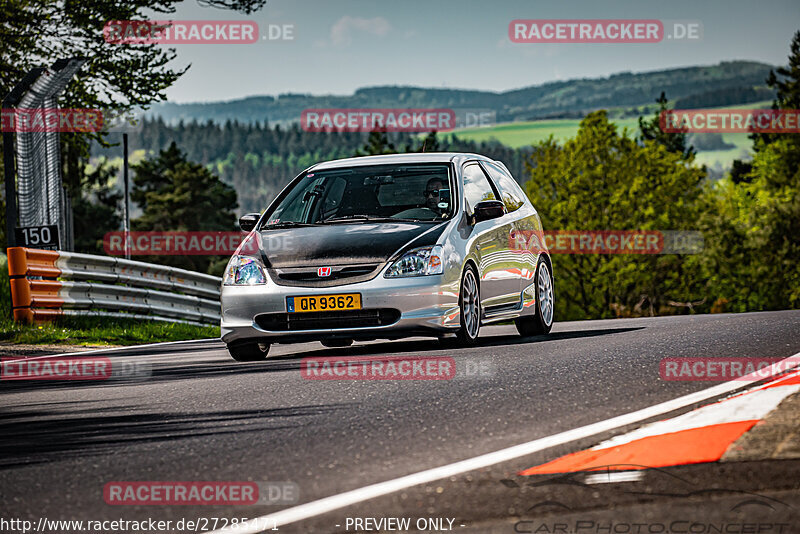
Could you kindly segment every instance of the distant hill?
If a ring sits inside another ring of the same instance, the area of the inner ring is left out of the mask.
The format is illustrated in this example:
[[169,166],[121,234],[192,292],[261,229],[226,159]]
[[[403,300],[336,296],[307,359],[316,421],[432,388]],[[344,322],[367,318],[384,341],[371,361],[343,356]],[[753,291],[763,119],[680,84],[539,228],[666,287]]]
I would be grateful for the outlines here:
[[625,72],[599,78],[587,78],[554,82],[503,92],[392,86],[369,87],[356,90],[352,95],[283,94],[278,96],[257,96],[229,101],[184,104],[166,103],[156,104],[147,115],[161,117],[168,123],[198,121],[223,123],[229,120],[250,123],[268,121],[274,124],[298,121],[302,110],[310,108],[359,108],[392,107],[486,109],[495,111],[498,122],[550,118],[581,117],[589,111],[602,108],[629,110],[633,116],[638,112],[633,108],[652,104],[663,90],[671,101],[708,107],[745,103],[764,99],[769,93],[764,82],[772,66],[760,62],[732,61],[714,65],[635,73]]

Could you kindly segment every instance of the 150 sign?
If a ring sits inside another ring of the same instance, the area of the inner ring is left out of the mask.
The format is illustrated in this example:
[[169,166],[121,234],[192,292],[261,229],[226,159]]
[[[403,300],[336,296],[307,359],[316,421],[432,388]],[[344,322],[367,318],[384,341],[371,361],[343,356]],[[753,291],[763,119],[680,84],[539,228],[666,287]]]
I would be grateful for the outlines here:
[[32,248],[47,249],[58,249],[59,245],[58,225],[41,225],[43,226],[17,227],[15,230],[15,234],[17,246]]

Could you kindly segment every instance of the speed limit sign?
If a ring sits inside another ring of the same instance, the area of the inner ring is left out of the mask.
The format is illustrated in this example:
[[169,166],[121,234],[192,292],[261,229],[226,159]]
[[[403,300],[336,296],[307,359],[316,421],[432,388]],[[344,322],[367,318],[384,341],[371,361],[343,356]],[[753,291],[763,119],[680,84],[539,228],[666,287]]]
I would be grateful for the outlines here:
[[15,231],[16,242],[18,246],[32,248],[57,250],[59,246],[59,234],[57,225],[41,225],[43,226],[17,227]]

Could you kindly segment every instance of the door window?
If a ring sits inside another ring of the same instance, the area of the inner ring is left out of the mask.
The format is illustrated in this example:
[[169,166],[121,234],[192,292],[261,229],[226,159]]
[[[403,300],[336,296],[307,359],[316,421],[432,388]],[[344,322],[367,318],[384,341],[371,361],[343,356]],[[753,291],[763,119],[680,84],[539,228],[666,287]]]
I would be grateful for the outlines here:
[[496,200],[497,197],[486,175],[477,163],[470,164],[463,169],[463,178],[465,203],[465,210],[469,215],[473,215],[474,206],[480,202],[488,200]]
[[501,199],[509,213],[514,211],[524,205],[524,199],[523,194],[516,182],[496,165],[490,163],[482,162],[488,172],[492,180],[499,190]]

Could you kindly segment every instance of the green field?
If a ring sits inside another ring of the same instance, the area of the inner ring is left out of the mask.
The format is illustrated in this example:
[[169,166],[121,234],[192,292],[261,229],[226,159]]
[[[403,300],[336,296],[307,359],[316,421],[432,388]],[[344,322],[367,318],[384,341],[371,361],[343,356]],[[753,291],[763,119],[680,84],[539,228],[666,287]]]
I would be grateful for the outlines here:
[[[545,140],[552,135],[559,142],[563,142],[575,136],[579,127],[580,119],[553,119],[546,120],[505,123],[498,124],[492,127],[461,129],[454,132],[459,138],[479,142],[495,140],[503,144],[516,148],[533,145]],[[712,167],[718,166],[724,169],[730,168],[733,160],[749,157],[752,144],[747,134],[727,133],[721,135],[726,143],[732,144],[736,147],[726,150],[698,151],[696,162]],[[638,135],[638,118],[611,119],[618,126],[621,134],[623,128],[627,128],[628,135]],[[766,101],[740,105],[720,107],[715,109],[750,108],[769,108],[772,103]]]
[[[477,142],[496,140],[503,144],[516,148],[536,144],[545,140],[552,135],[558,142],[563,142],[575,136],[580,123],[580,119],[554,119],[552,120],[530,121],[498,124],[492,127],[461,129],[454,132],[459,138]],[[629,130],[637,126],[637,119],[624,119],[615,121],[620,127],[628,127]]]

